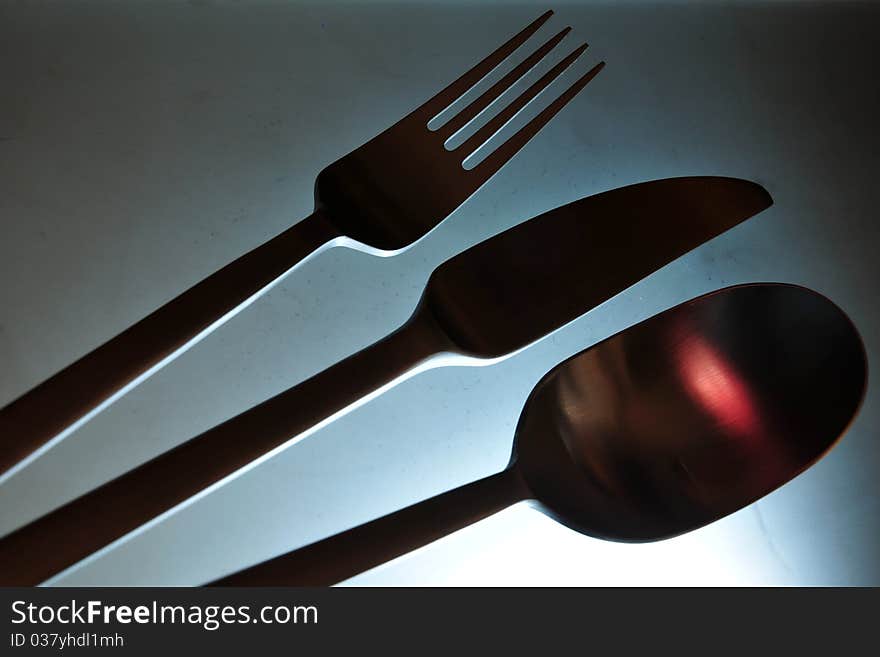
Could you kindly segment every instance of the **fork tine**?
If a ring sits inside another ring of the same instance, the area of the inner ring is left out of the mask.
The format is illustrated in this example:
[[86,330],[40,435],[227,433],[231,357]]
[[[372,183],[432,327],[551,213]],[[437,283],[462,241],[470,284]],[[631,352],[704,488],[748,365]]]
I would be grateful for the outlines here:
[[456,100],[478,82],[538,30],[552,15],[554,11],[550,10],[542,15],[483,60],[477,64],[466,73],[415,110],[412,114],[424,114],[426,122],[438,114]]
[[518,66],[509,72],[505,76],[436,131],[442,136],[444,141],[453,135],[486,108],[514,83],[518,80],[545,56],[571,31],[571,27],[566,27],[540,47]]
[[479,174],[485,182],[490,177],[527,143],[549,120],[584,88],[602,69],[606,65],[604,61],[596,65],[574,83],[561,95],[524,126],[514,135],[502,144],[475,167],[471,171]]
[[546,87],[551,83],[581,55],[587,49],[587,44],[582,44],[547,72],[524,92],[488,122],[474,134],[454,150],[463,153],[465,157],[473,153],[480,146],[490,138]]

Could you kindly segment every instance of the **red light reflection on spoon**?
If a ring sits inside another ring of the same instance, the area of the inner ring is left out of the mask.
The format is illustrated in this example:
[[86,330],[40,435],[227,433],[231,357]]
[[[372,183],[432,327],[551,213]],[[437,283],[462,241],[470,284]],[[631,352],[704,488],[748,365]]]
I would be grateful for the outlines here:
[[757,437],[762,431],[759,411],[746,382],[724,355],[702,336],[691,334],[679,342],[676,352],[679,373],[690,396],[728,432],[743,437]]

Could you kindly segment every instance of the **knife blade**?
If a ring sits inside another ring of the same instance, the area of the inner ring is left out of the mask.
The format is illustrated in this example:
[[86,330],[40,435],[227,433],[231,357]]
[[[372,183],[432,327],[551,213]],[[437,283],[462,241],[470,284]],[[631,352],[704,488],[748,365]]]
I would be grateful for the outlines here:
[[464,351],[485,358],[499,357],[531,343],[595,307],[699,245],[772,205],[770,194],[758,184],[740,179],[708,176],[662,179],[618,188],[558,207],[482,242],[441,264],[432,275],[426,290],[426,302],[442,322],[444,330]]

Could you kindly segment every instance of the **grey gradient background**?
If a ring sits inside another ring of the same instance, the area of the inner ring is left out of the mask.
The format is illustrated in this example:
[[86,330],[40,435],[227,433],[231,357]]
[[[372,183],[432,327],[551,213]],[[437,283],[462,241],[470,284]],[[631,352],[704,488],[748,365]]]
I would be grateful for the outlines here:
[[[513,358],[485,368],[440,368],[419,375],[105,553],[51,581],[61,585],[197,584],[503,468],[522,403],[541,375],[564,358],[666,307],[727,284],[770,280],[805,284],[831,297],[850,314],[863,334],[872,367],[880,349],[878,175],[878,6],[837,3],[557,3],[555,16],[533,43],[568,24],[575,29],[563,44],[591,43],[578,71],[604,58],[607,69],[492,181],[429,236],[398,257],[383,259],[340,247],[309,261],[261,299],[0,488],[0,534],[327,367],[392,330],[408,317],[432,268],[468,246],[551,207],[631,182],[678,175],[719,174],[755,179],[775,196],[774,207],[676,262]],[[548,7],[541,3],[366,3],[108,2],[36,3],[1,1],[0,15],[0,404],[5,404],[214,270],[310,213],[316,172],[408,112]],[[763,500],[709,527],[667,542],[624,546],[580,536],[521,505],[352,580],[351,584],[563,585],[880,584],[879,398],[875,375],[860,415],[841,444],[814,468]]]

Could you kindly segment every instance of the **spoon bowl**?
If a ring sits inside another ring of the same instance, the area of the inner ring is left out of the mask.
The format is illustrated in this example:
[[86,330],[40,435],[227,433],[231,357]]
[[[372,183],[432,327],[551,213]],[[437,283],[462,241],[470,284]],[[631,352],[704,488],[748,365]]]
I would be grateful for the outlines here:
[[699,528],[752,503],[797,476],[824,455],[844,433],[863,400],[867,371],[865,351],[856,329],[844,313],[828,299],[803,287],[781,284],[753,284],[727,288],[696,298],[635,325],[559,364],[539,381],[525,404],[515,433],[512,459],[506,470],[216,581],[217,585],[325,585],[335,583],[417,548],[523,500],[576,531],[602,539],[628,542],[660,540]]
[[847,316],[826,298],[794,285],[743,285],[703,296],[649,319],[559,364],[537,384],[526,404],[516,431],[513,466],[521,471],[527,485],[543,511],[573,529],[600,538],[621,541],[651,541],[670,537],[701,527],[754,502],[798,475],[826,453],[844,432],[862,400],[867,366],[861,339]]

